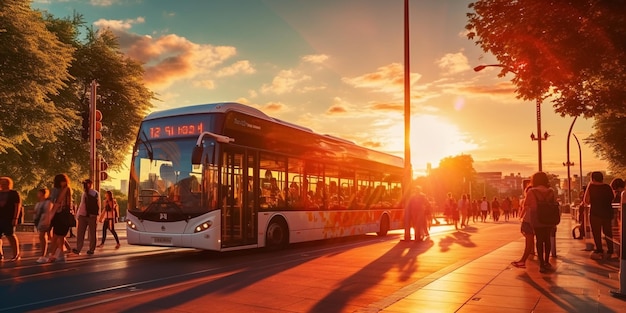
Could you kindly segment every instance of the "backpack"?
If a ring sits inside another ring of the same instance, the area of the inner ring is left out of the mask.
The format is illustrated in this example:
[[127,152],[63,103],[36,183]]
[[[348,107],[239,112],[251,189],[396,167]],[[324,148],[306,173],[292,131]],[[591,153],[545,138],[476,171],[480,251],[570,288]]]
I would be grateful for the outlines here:
[[550,197],[541,199],[533,189],[533,193],[536,199],[537,207],[537,216],[538,222],[545,225],[554,226],[560,224],[561,214],[558,202],[555,200],[553,195]]

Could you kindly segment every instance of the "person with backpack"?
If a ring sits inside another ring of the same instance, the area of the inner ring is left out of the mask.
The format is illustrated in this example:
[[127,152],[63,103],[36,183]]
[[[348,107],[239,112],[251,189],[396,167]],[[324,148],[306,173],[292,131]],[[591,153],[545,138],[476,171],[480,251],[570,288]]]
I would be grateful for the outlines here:
[[613,214],[612,202],[614,198],[614,194],[611,186],[603,182],[603,173],[596,171],[591,174],[592,181],[587,187],[584,198],[584,203],[589,206],[589,220],[594,241],[596,247],[593,254],[597,256],[603,257],[604,252],[602,244],[601,232],[606,237],[607,251],[607,256],[611,257],[614,251],[612,240],[612,227],[611,222],[613,218]]
[[560,221],[560,214],[558,202],[556,200],[554,192],[549,186],[549,179],[545,172],[538,172],[532,175],[531,180],[532,188],[529,189],[524,202],[524,209],[527,210],[526,214],[530,214],[530,219],[531,225],[535,234],[537,252],[540,265],[540,272],[544,273],[553,269],[549,261],[551,249],[550,233]]
[[100,195],[96,190],[92,189],[93,182],[90,178],[83,181],[83,186],[84,190],[78,210],[77,237],[76,248],[72,250],[73,253],[78,255],[81,253],[84,242],[85,233],[88,227],[89,229],[88,237],[89,241],[89,248],[87,252],[88,255],[93,255],[96,247],[97,235],[96,237],[97,218],[100,212]]

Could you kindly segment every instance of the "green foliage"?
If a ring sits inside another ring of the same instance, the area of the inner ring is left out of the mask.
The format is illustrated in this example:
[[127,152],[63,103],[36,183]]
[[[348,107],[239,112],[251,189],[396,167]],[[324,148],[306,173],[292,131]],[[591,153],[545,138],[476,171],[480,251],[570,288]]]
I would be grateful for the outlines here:
[[626,3],[622,1],[600,0],[572,1],[556,1],[534,0],[520,1],[498,0],[480,0],[468,5],[474,11],[468,14],[468,38],[474,40],[484,51],[492,53],[503,66],[500,76],[512,71],[515,75],[512,81],[515,85],[518,96],[528,100],[552,96],[555,111],[562,115],[590,117],[608,113],[625,115],[626,82]]
[[[97,103],[98,108],[103,114],[103,140],[98,143],[98,151],[107,161],[111,169],[119,168],[130,149],[141,120],[151,106],[154,95],[143,84],[143,69],[140,63],[125,56],[120,51],[117,39],[110,31],[95,32],[91,29],[86,29],[81,15],[76,13],[70,18],[59,19],[49,14],[32,11],[29,0],[7,0],[0,3],[0,173],[14,178],[16,189],[26,191],[42,186],[51,187],[53,175],[66,172],[74,182],[87,178],[89,171],[89,145],[81,137],[83,119],[88,117],[90,91],[89,85],[94,79],[99,83]],[[81,35],[81,30],[86,30],[86,36]]]
[[603,159],[609,161],[610,169],[614,174],[626,177],[626,141],[623,139],[626,138],[626,117],[614,116],[603,116],[596,118],[594,124],[594,128],[595,132],[589,137],[583,140],[592,146],[595,152]]
[[473,167],[473,158],[469,155],[459,155],[452,157],[447,157],[441,160],[438,168],[433,169],[430,175],[423,179],[418,180],[417,184],[421,185],[427,195],[432,196],[438,203],[442,203],[446,197],[446,193],[450,192],[458,198],[460,195],[469,193],[470,182],[475,182],[476,172]]

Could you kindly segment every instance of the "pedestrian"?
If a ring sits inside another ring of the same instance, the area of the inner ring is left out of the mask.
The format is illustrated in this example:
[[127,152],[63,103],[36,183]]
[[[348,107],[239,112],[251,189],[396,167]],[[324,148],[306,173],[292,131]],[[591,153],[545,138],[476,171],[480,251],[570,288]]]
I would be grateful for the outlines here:
[[539,211],[546,208],[539,208],[540,201],[550,203],[556,202],[554,191],[550,188],[548,176],[543,172],[537,172],[531,176],[531,186],[524,201],[524,206],[525,214],[530,214],[530,221],[535,235],[537,252],[540,264],[540,272],[544,273],[553,269],[549,261],[551,249],[550,235],[552,230],[556,225],[545,224],[539,221]]
[[494,197],[492,203],[491,202],[492,217],[495,222],[499,221],[500,215],[500,204],[497,197]]
[[512,203],[510,197],[507,196],[502,202],[502,210],[504,214],[504,220],[508,222],[510,217]]
[[480,213],[478,201],[474,199],[474,200],[471,201],[471,207],[470,205],[471,210],[472,220],[473,221],[475,225],[478,219],[479,219]]
[[420,186],[414,186],[413,193],[407,202],[408,210],[406,210],[409,214],[410,227],[414,228],[414,241],[423,241],[424,237],[430,236],[427,227],[427,223],[425,215],[427,210],[429,210],[430,203],[424,194],[423,194]]
[[[525,239],[525,246],[523,254],[520,260],[511,262],[512,265],[519,268],[525,268],[528,257],[532,255],[534,250],[534,231],[532,225],[531,226],[530,214],[527,214],[527,210],[524,209],[524,201],[522,200],[520,213],[521,225],[520,230],[523,235]],[[524,195],[525,199],[528,195],[528,193],[532,186],[528,185],[525,190]]]
[[614,197],[612,187],[603,182],[603,173],[596,171],[591,174],[592,181],[587,187],[584,198],[584,203],[589,206],[589,218],[595,245],[595,249],[592,256],[600,257],[604,257],[604,252],[601,237],[602,232],[606,238],[607,250],[607,256],[611,257],[614,251],[612,241],[612,227],[611,222],[613,218],[613,209],[611,204]]
[[41,256],[37,260],[38,263],[44,263],[48,261],[46,257],[48,245],[48,240],[51,239],[51,221],[54,214],[54,206],[51,200],[49,199],[50,195],[50,191],[46,188],[40,188],[37,193],[38,202],[35,204],[34,211],[34,219],[33,217],[34,224],[38,232],[38,236],[41,250]]
[[21,210],[21,199],[19,193],[13,189],[13,180],[9,177],[0,177],[0,261],[4,261],[4,257],[2,249],[2,235],[6,236],[9,241],[13,253],[13,257],[7,261],[17,261],[21,259],[19,241],[15,233],[15,227],[17,226],[19,217]]
[[77,230],[77,238],[76,247],[71,251],[78,256],[81,253],[84,243],[85,232],[89,229],[88,235],[89,245],[87,252],[88,255],[93,255],[96,247],[97,235],[96,237],[97,218],[100,212],[100,195],[96,190],[92,189],[93,182],[90,178],[83,181],[83,192],[77,213],[78,217]]
[[447,196],[446,205],[446,211],[450,222],[454,224],[456,229],[458,230],[459,226],[459,212],[456,199],[452,196],[452,193],[448,192]]
[[465,227],[466,226],[468,221],[469,221],[469,216],[468,216],[470,208],[470,203],[468,199],[468,196],[464,194],[460,200],[458,202],[458,210],[460,214],[460,219],[461,227]]
[[517,218],[519,213],[520,207],[520,201],[519,197],[515,196],[510,198],[511,200],[511,214],[513,218]]
[[626,184],[624,180],[620,178],[616,178],[611,181],[610,185],[614,193],[614,197],[613,198],[612,203],[621,203],[621,197],[624,190],[625,190]]
[[482,200],[480,204],[481,218],[481,222],[486,222],[487,217],[490,206],[489,202],[486,197],[487,196],[483,196]]
[[119,216],[119,207],[111,191],[106,191],[105,196],[104,210],[100,216],[100,222],[103,223],[102,234],[102,239],[100,245],[97,247],[103,247],[106,239],[107,234],[107,230],[110,230],[116,241],[115,249],[118,249],[120,246],[120,242],[117,234],[114,227],[116,221]]
[[65,262],[64,248],[65,238],[67,235],[72,224],[70,220],[72,216],[70,212],[72,195],[71,183],[69,177],[65,174],[58,174],[54,177],[53,186],[50,198],[53,204],[53,216],[51,220],[51,224],[53,236],[48,252],[49,256],[46,258],[44,257],[40,262]]

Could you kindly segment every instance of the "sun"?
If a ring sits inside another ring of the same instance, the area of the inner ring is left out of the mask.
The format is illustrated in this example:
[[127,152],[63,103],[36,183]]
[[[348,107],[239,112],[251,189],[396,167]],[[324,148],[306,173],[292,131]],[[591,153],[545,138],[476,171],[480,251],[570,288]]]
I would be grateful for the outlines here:
[[[411,117],[411,131],[410,135],[411,151],[411,161],[414,171],[419,172],[424,172],[429,163],[434,167],[438,166],[440,160],[446,157],[462,154],[469,154],[479,146],[459,129],[456,125],[451,123],[442,117],[434,115],[417,115]],[[404,151],[404,125],[400,123],[389,128],[387,135],[391,140],[387,141],[388,144],[386,148],[390,151],[400,152]]]

